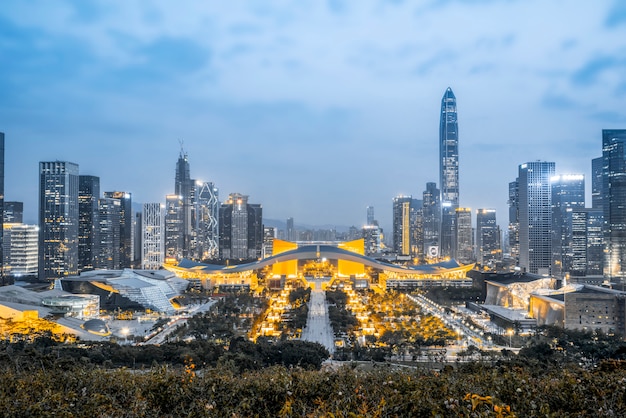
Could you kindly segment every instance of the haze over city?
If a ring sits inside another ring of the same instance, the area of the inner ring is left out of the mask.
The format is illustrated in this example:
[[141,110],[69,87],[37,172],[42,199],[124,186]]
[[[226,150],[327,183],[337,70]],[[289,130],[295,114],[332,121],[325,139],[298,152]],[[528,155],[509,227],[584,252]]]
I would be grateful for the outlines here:
[[201,4],[194,2],[6,2],[0,12],[0,90],[0,130],[6,134],[5,199],[25,202],[25,221],[36,222],[39,162],[57,159],[79,163],[81,173],[100,176],[103,190],[130,190],[135,202],[161,202],[173,189],[174,168],[183,139],[193,178],[215,182],[222,198],[235,191],[264,206],[264,217],[274,219],[295,218],[297,223],[359,225],[365,221],[365,206],[373,205],[381,225],[389,230],[392,197],[404,193],[420,198],[427,182],[439,182],[438,139],[440,100],[448,85],[454,90],[458,104],[461,205],[475,209],[489,207],[498,209],[498,223],[506,225],[507,184],[516,178],[518,164],[536,160],[555,161],[557,173],[585,173],[589,194],[591,158],[601,156],[601,129],[624,127],[623,98],[626,88],[626,6],[620,1],[483,1],[246,2]]

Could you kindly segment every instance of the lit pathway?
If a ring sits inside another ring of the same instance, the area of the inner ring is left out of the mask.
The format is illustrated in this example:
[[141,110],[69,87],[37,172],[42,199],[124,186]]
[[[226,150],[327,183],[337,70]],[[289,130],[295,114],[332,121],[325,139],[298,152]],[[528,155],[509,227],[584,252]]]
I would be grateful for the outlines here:
[[311,291],[307,321],[306,325],[302,332],[301,339],[306,341],[317,342],[325,346],[330,353],[334,353],[334,338],[328,314],[327,305],[325,295],[321,285],[324,280],[310,280],[309,282],[315,286]]

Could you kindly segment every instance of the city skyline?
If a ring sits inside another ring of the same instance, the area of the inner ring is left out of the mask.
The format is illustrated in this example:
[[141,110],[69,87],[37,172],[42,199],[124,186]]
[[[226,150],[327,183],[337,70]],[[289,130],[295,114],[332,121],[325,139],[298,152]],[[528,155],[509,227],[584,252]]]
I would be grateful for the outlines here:
[[[626,7],[618,2],[562,2],[492,2],[434,1],[417,6],[408,2],[372,1],[358,4],[333,1],[200,6],[190,3],[185,7],[158,5],[42,3],[32,6],[9,1],[0,13],[5,42],[0,47],[0,55],[7,57],[0,79],[4,94],[0,101],[0,130],[6,134],[5,200],[25,202],[25,222],[35,222],[37,210],[37,164],[41,161],[70,161],[80,165],[82,174],[100,176],[103,190],[128,190],[137,203],[163,202],[172,191],[172,178],[181,139],[195,179],[213,182],[226,195],[240,192],[263,205],[266,218],[283,220],[293,216],[297,224],[364,225],[366,205],[376,207],[376,217],[389,235],[394,197],[402,194],[420,198],[428,182],[438,182],[438,137],[440,97],[448,86],[455,91],[459,115],[460,205],[471,209],[496,208],[499,226],[507,225],[507,183],[515,179],[518,165],[532,160],[555,161],[557,174],[582,173],[590,180],[591,159],[601,156],[601,129],[623,128],[626,117],[617,113],[625,89]],[[587,207],[591,206],[590,184],[587,180]],[[446,22],[451,30],[444,30],[434,22]],[[42,13],[28,13],[27,7],[38,7]]]

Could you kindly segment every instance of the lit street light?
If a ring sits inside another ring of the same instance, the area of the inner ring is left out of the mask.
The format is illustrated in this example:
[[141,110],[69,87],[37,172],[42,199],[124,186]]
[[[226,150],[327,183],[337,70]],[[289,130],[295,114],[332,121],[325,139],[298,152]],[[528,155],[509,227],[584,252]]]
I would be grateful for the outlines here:
[[509,337],[509,347],[512,347],[512,336],[514,332],[514,330],[513,329],[509,329],[507,330],[507,334]]

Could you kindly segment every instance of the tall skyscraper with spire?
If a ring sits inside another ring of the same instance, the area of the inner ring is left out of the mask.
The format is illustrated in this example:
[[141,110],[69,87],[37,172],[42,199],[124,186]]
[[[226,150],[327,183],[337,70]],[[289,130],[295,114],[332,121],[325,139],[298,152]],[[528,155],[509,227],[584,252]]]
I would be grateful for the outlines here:
[[450,257],[454,255],[455,244],[454,239],[456,232],[456,210],[459,206],[459,163],[458,140],[458,128],[456,98],[451,88],[449,86],[443,96],[441,103],[440,128],[440,181],[442,214],[441,221],[440,248],[440,255]]
[[181,141],[181,149],[176,166],[175,181],[175,195],[179,195],[182,203],[181,211],[182,231],[182,257],[190,257],[191,237],[193,221],[192,220],[192,205],[193,195],[195,191],[195,183],[190,177],[190,168],[186,152],[184,150]]

